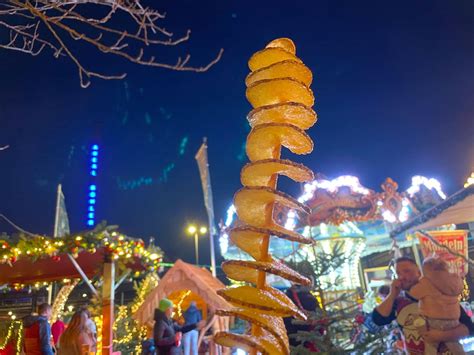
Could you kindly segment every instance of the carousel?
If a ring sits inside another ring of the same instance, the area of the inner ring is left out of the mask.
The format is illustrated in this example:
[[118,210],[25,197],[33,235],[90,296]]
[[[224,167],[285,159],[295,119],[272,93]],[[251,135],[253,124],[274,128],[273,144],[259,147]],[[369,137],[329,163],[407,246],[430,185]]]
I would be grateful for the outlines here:
[[[337,269],[325,277],[327,285],[333,285],[331,291],[335,293],[354,291],[361,288],[367,291],[389,282],[388,265],[392,255],[393,243],[389,233],[399,224],[404,222],[443,201],[446,197],[437,180],[420,176],[413,177],[411,186],[407,190],[399,192],[397,183],[388,177],[384,182],[379,192],[364,187],[356,176],[341,176],[331,180],[319,175],[315,180],[302,186],[302,193],[298,200],[308,205],[311,209],[310,217],[301,220],[293,210],[277,209],[273,216],[280,224],[315,240],[314,246],[302,245],[278,238],[272,238],[270,245],[271,253],[280,259],[289,261],[310,260],[317,253],[332,254],[336,248],[345,254],[347,261]],[[239,224],[233,204],[227,211],[226,220],[220,223],[220,248],[224,259],[250,259],[247,255],[233,245],[229,238],[228,231]],[[409,236],[397,242],[399,247],[417,254],[418,240]],[[384,266],[375,266],[374,260]]]

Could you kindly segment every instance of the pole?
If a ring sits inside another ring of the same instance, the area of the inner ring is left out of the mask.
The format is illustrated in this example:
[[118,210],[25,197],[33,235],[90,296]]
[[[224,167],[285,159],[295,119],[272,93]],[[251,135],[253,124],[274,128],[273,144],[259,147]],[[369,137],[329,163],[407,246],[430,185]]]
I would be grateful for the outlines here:
[[412,239],[412,249],[414,256],[414,258],[419,268],[421,268],[421,262],[417,246],[415,239],[415,236],[413,236]]
[[110,254],[106,254],[104,257],[103,274],[103,285],[102,314],[103,318],[102,333],[102,355],[112,355],[113,351],[113,333],[114,311],[114,288],[115,270],[113,261]]
[[[53,237],[56,238],[58,237],[59,219],[60,200],[60,196],[62,192],[62,186],[60,183],[57,187],[57,197],[56,201],[55,218]],[[54,282],[52,282],[48,287],[48,304],[52,305],[53,299],[53,288]]]
[[60,196],[62,192],[62,186],[60,183],[57,188],[57,198],[56,202],[55,219],[54,230],[53,234],[54,238],[60,237],[58,236],[59,222],[59,218],[60,200]]
[[214,229],[213,218],[211,217],[209,217],[209,227],[210,244],[211,264],[211,272],[213,277],[216,277],[216,265],[215,256],[214,239],[214,235],[213,231]]
[[196,232],[194,236],[195,242],[195,254],[196,264],[198,267],[199,263],[199,254],[198,247],[199,249],[198,242],[198,233]]

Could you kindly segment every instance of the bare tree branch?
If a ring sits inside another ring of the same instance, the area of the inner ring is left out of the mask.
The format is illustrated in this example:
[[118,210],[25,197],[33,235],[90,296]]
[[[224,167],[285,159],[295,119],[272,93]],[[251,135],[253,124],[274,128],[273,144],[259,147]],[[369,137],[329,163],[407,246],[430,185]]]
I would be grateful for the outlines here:
[[[180,56],[174,64],[157,60],[155,56],[146,54],[145,49],[156,46],[176,46],[190,39],[190,29],[183,35],[175,38],[173,34],[157,23],[165,17],[163,13],[142,6],[141,0],[4,0],[0,5],[0,26],[9,30],[9,38],[0,44],[0,48],[23,52],[35,56],[46,50],[51,50],[55,58],[62,56],[67,57],[74,63],[78,70],[81,87],[88,87],[94,77],[107,80],[124,78],[127,73],[112,74],[108,75],[99,71],[88,69],[81,61],[80,54],[72,45],[75,41],[91,46],[100,52],[114,55],[136,64],[173,70],[201,72],[206,71],[220,60],[223,50],[219,51],[216,57],[206,65],[197,67],[187,65],[191,57],[188,53],[183,60]],[[89,11],[85,14],[87,7],[95,7],[96,17],[91,16]],[[121,16],[119,21],[110,21],[116,16]],[[123,22],[123,17],[128,18],[129,23]],[[117,23],[124,26],[117,29]]]

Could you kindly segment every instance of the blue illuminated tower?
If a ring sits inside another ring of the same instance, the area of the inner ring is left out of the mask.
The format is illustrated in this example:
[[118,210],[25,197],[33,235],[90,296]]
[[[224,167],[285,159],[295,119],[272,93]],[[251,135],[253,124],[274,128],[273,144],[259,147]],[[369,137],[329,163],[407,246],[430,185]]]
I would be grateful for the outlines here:
[[95,225],[95,217],[97,197],[97,175],[98,167],[99,145],[95,144],[91,146],[90,155],[90,182],[88,190],[88,201],[87,222],[87,226],[91,228]]

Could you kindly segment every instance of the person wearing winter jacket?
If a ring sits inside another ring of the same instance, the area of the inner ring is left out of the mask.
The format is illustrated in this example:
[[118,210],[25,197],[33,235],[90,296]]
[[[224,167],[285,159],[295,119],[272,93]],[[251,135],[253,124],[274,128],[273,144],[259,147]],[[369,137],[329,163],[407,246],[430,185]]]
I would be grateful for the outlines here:
[[52,307],[48,304],[44,303],[39,306],[38,311],[38,316],[28,316],[23,319],[24,331],[24,351],[26,355],[53,355],[53,352],[51,344],[51,328],[49,322],[52,312]]
[[[190,331],[183,335],[184,355],[198,355],[198,340],[199,332],[195,329]],[[193,301],[190,305],[188,309],[184,312],[185,326],[192,324],[199,323],[202,319],[201,311],[197,307],[195,302]]]
[[203,327],[202,322],[186,325],[182,327],[175,323],[172,318],[174,307],[173,303],[164,297],[159,303],[159,308],[155,310],[154,318],[155,322],[153,332],[156,350],[158,355],[181,355],[182,351],[180,346],[181,342],[182,334],[195,329],[199,329]]

